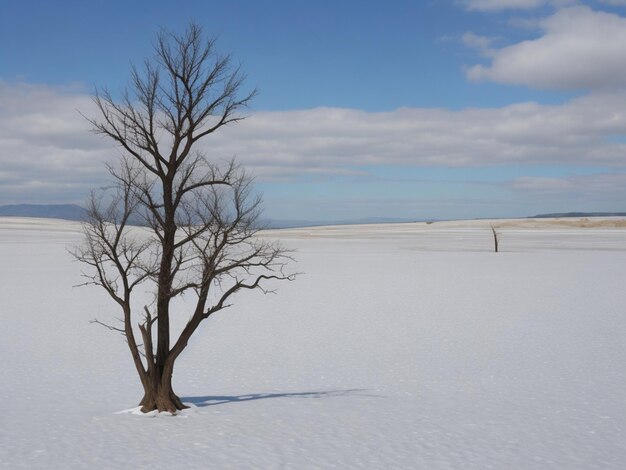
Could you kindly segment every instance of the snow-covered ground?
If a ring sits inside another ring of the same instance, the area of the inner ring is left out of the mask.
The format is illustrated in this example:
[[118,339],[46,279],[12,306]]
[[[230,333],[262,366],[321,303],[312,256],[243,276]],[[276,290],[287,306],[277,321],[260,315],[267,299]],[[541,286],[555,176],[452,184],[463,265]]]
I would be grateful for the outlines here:
[[[295,282],[280,285],[278,296],[247,292],[233,307],[205,323],[181,358],[175,373],[175,389],[185,400],[198,406],[181,416],[149,418],[115,412],[134,407],[142,394],[122,337],[88,321],[95,317],[105,320],[118,311],[97,288],[77,288],[81,266],[72,261],[65,248],[80,241],[79,225],[62,221],[0,218],[0,468],[421,468],[569,469],[624,468],[626,445],[626,226],[612,219],[592,224],[557,221],[483,221],[292,229],[265,233],[298,250],[296,270],[306,273]],[[500,233],[501,253],[493,253],[492,222]]]

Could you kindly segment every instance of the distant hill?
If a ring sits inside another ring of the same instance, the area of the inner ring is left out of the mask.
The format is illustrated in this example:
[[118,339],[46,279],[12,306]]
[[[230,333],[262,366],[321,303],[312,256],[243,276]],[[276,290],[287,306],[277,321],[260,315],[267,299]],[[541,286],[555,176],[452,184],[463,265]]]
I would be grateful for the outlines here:
[[[73,204],[15,204],[13,205],[0,205],[0,217],[17,217],[55,218],[76,221],[81,221],[85,219],[86,211],[83,207]],[[432,221],[432,219],[411,219],[384,217],[371,217],[371,218],[319,221],[266,219],[261,222],[262,227],[273,229],[305,227],[315,226],[336,225],[379,224],[390,223],[401,223],[423,221]],[[626,217],[626,212],[568,212],[564,213],[553,213],[533,215],[529,218],[564,218],[587,217],[608,217],[617,216]],[[142,222],[136,222],[139,226]]]
[[0,206],[0,216],[19,217],[54,218],[76,221],[80,221],[84,220],[86,211],[84,208],[74,204],[17,204],[13,205],[4,205]]
[[322,226],[345,225],[381,224],[390,223],[405,223],[421,221],[427,221],[425,220],[398,218],[374,217],[369,218],[338,220],[315,221],[303,220],[290,220],[268,219],[261,221],[262,226],[269,229],[296,228]]
[[626,216],[626,212],[569,212],[565,213],[561,213],[541,214],[530,217],[532,218],[562,218],[585,217],[609,217]]
[[[80,206],[73,204],[16,204],[12,205],[0,205],[0,217],[20,217],[53,218],[75,221],[81,221],[85,219],[86,210]],[[329,225],[368,224],[408,222],[412,222],[416,219],[388,218],[384,218],[372,218],[345,220],[311,221],[307,220],[288,220],[266,219],[261,222],[262,227],[273,229]],[[138,226],[142,223],[137,221]]]

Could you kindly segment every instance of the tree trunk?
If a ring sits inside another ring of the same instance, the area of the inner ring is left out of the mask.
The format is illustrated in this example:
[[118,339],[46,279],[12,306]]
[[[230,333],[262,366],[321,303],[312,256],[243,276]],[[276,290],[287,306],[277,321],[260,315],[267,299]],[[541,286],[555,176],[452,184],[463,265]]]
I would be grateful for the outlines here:
[[498,234],[494,227],[492,226],[491,225],[492,234],[493,232],[494,244],[494,251],[497,253],[499,250],[499,243]]
[[161,259],[158,282],[157,303],[157,346],[154,366],[150,372],[149,382],[150,386],[149,390],[145,390],[145,395],[141,403],[143,412],[155,410],[173,412],[186,408],[173,391],[171,383],[173,370],[173,358],[170,358],[170,332],[169,309],[172,284],[172,265],[175,253],[175,247],[176,226],[174,217],[175,211],[173,205],[172,186],[173,172],[169,172],[163,183],[163,195],[164,221]]
[[180,410],[188,408],[173,391],[172,384],[172,372],[171,368],[166,368],[163,375],[159,377],[158,370],[159,369],[155,368],[149,381],[148,387],[144,386],[144,396],[139,404],[142,406],[141,411],[145,413],[156,410],[160,412],[166,412],[175,413]]

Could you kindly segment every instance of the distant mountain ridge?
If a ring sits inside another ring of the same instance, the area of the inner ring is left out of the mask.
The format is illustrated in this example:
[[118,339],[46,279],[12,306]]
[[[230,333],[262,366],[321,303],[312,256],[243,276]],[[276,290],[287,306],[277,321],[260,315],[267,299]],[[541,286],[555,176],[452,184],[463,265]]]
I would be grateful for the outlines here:
[[532,218],[563,218],[586,217],[611,217],[626,216],[626,212],[568,212],[564,213],[557,213],[541,214],[530,217]]
[[11,217],[24,217],[47,218],[55,218],[76,221],[81,221],[85,219],[86,209],[75,204],[14,204],[12,205],[4,205],[0,206],[0,216]]
[[322,226],[345,225],[385,224],[386,223],[400,223],[423,222],[427,220],[401,218],[379,217],[368,217],[370,218],[319,221],[301,220],[290,220],[268,219],[262,221],[261,225],[269,229],[296,228]]
[[[0,206],[0,217],[24,217],[47,218],[55,218],[74,221],[85,221],[86,211],[83,207],[73,204],[14,204]],[[411,219],[380,217],[362,218],[361,219],[325,221],[291,220],[266,219],[261,221],[261,225],[265,228],[272,229],[303,227],[329,225],[366,224],[413,222],[417,220]]]
[[[86,216],[86,209],[76,204],[13,204],[0,206],[0,217],[19,217],[54,218],[75,221],[84,221]],[[319,221],[266,219],[260,222],[264,228],[273,229],[307,227],[330,225],[350,225],[396,223],[425,222],[432,222],[436,219],[416,219],[389,217],[368,217],[370,218]],[[613,217],[617,216],[626,217],[626,212],[567,212],[563,213],[552,213],[535,215],[528,218],[563,218],[586,217]]]

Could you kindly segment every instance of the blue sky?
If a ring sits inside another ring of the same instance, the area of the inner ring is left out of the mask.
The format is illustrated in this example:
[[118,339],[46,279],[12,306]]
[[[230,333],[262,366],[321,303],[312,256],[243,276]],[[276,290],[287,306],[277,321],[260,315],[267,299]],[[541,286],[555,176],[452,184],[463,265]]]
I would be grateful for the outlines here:
[[151,44],[159,27],[181,32],[191,18],[203,26],[208,34],[218,36],[218,49],[232,54],[246,73],[248,86],[260,89],[247,120],[205,144],[208,153],[218,159],[234,155],[257,174],[258,187],[265,195],[266,216],[277,219],[341,220],[365,217],[442,218],[504,217],[559,211],[625,211],[626,103],[626,1],[616,0],[585,2],[562,0],[300,1],[251,1],[109,2],[0,0],[0,203],[35,202],[82,202],[90,187],[105,184],[104,162],[118,154],[114,147],[91,134],[77,111],[91,113],[89,97],[95,86],[121,91],[129,77],[129,65],[152,55]]

